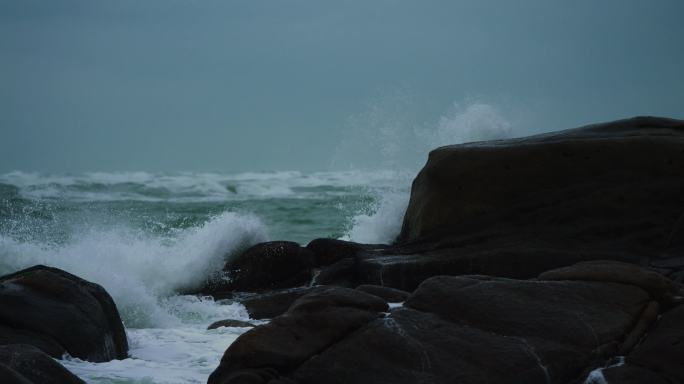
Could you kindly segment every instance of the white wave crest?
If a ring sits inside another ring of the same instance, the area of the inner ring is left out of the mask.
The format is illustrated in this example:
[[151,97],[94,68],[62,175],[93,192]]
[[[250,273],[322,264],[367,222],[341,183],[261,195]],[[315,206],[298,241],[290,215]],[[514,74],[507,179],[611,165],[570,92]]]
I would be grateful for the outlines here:
[[259,219],[253,216],[226,212],[199,227],[186,229],[173,238],[145,235],[127,228],[101,230],[87,229],[66,244],[60,245],[20,242],[8,237],[0,237],[0,275],[38,264],[42,264],[60,268],[103,286],[115,300],[126,326],[134,328],[174,326],[185,320],[203,320],[202,316],[209,318],[211,314],[202,314],[201,302],[172,299],[176,291],[201,285],[211,273],[221,269],[227,256],[258,242],[267,240],[265,228]]

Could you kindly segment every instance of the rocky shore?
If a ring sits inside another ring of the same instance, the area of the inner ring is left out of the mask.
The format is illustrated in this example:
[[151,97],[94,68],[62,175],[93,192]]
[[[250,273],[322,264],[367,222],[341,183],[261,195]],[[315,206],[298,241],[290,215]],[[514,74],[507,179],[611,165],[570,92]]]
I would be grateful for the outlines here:
[[413,182],[411,198],[397,242],[387,245],[363,245],[328,239],[316,239],[304,247],[286,241],[259,244],[225,265],[231,276],[259,276],[212,287],[207,291],[220,298],[231,298],[235,290],[253,291],[258,294],[240,298],[253,318],[273,318],[270,322],[246,333],[229,347],[209,383],[518,383],[684,383],[684,330],[681,282],[684,266],[684,122],[663,118],[641,117],[525,138],[440,147],[431,152],[427,163]]
[[[435,149],[414,181],[401,232],[394,244],[359,244],[332,239],[316,239],[305,246],[287,241],[260,243],[228,261],[223,269],[231,279],[211,281],[197,293],[244,304],[252,319],[271,319],[247,331],[229,346],[208,384],[423,383],[684,383],[684,139],[684,121],[651,117],[641,117],[518,139],[455,145]],[[94,362],[126,358],[128,346],[121,320],[112,299],[101,287],[54,268],[38,266],[0,278],[0,381],[10,383],[81,382],[51,358],[66,354]],[[226,320],[225,325],[250,327],[254,324]]]

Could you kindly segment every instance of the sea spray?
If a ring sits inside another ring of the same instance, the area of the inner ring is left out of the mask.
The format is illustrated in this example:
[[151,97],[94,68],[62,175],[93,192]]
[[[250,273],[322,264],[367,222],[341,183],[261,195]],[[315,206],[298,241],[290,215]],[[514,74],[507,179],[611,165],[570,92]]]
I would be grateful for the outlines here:
[[154,326],[175,326],[183,320],[178,310],[170,311],[169,298],[179,290],[196,287],[215,271],[220,270],[228,256],[251,245],[268,239],[263,224],[255,217],[226,212],[198,227],[183,230],[175,238],[161,237],[138,232],[126,227],[104,230],[83,228],[82,232],[67,243],[62,245],[20,242],[4,236],[0,237],[0,274],[7,273],[37,264],[43,264],[61,268],[88,280],[99,283],[112,295],[121,313],[125,326],[136,328]]
[[[351,218],[351,224],[343,239],[364,243],[392,243],[400,231],[404,213],[409,201],[411,181],[425,161],[430,150],[440,146],[477,141],[508,138],[514,135],[511,124],[504,118],[496,107],[485,103],[475,102],[462,105],[455,102],[445,115],[441,117],[436,125],[428,129],[402,122],[398,122],[395,115],[383,120],[384,113],[375,105],[371,108],[369,126],[378,131],[377,135],[369,135],[367,130],[363,130],[363,137],[372,139],[367,141],[352,139],[346,141],[367,146],[375,146],[379,149],[367,151],[383,156],[377,163],[399,165],[403,171],[396,171],[397,178],[393,187],[377,193],[375,201],[358,214]],[[410,161],[399,161],[402,157]]]

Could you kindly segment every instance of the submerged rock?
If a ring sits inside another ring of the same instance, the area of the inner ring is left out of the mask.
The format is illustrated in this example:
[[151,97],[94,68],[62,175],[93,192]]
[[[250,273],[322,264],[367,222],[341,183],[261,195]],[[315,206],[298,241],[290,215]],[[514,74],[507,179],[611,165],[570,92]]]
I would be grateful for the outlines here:
[[7,384],[84,384],[86,383],[74,375],[52,358],[37,348],[30,345],[22,344],[0,345],[0,382]]
[[245,328],[250,327],[254,327],[255,325],[246,321],[237,320],[231,319],[226,319],[228,320],[223,320],[217,321],[213,323],[207,327],[208,330],[220,328],[218,327],[240,327]]
[[87,361],[99,362],[126,358],[128,350],[127,338],[117,308],[108,293],[100,286],[58,269],[39,265],[0,278],[0,344],[30,344],[57,358],[61,358],[64,352]]

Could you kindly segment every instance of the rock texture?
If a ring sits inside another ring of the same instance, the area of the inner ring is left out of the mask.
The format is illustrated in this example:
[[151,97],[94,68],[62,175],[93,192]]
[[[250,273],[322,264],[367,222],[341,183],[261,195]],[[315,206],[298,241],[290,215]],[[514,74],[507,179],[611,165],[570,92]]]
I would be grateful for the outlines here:
[[7,384],[84,384],[86,383],[74,375],[42,351],[30,345],[22,344],[0,345],[0,382]]
[[304,296],[296,301],[284,315],[241,336],[226,352],[219,367],[210,378],[209,384],[243,383],[407,383],[425,382],[442,383],[567,383],[579,380],[592,369],[618,353],[622,344],[631,337],[655,297],[636,285],[608,282],[572,280],[554,281],[518,280],[480,276],[440,276],[428,279],[409,297],[404,306],[388,312],[384,301],[356,290],[330,288]]
[[100,286],[58,269],[39,265],[0,278],[0,344],[29,344],[56,358],[61,358],[64,353],[89,361],[102,362],[127,357],[128,346],[125,331],[114,302],[104,289]]
[[209,383],[264,383],[296,368],[311,357],[320,353],[332,344],[379,316],[381,312],[388,309],[387,304],[377,297],[358,291],[345,288],[329,288],[305,296],[297,300],[285,314],[274,319],[269,323],[249,331],[238,338],[228,349],[222,359],[220,365],[209,378]]

